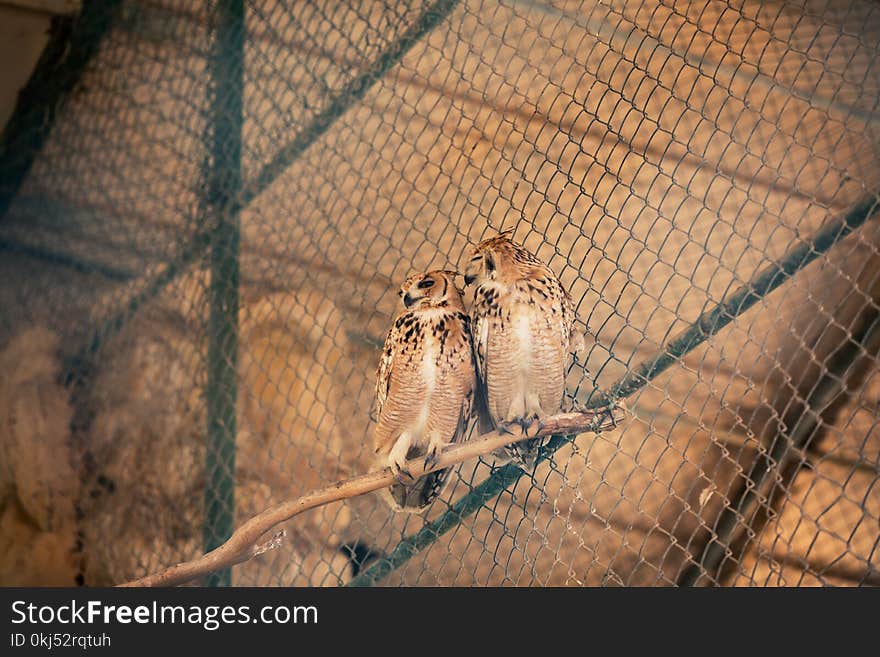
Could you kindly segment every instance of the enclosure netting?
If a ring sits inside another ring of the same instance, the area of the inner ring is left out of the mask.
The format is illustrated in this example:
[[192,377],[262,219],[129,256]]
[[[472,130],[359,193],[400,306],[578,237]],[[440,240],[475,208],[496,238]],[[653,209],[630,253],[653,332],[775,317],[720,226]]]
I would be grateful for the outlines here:
[[548,263],[570,291],[589,344],[567,373],[568,395],[586,408],[614,398],[625,403],[625,420],[613,431],[554,439],[531,474],[483,460],[462,464],[448,489],[424,515],[394,514],[375,493],[326,506],[288,522],[282,546],[207,581],[240,585],[863,585],[880,583],[880,374],[880,229],[873,215],[880,183],[880,8],[873,2],[436,1],[432,2],[154,2],[85,2],[79,16],[60,20],[3,136],[0,255],[0,578],[4,583],[113,584],[149,573],[216,547],[242,521],[274,503],[374,468],[372,441],[375,373],[385,333],[399,305],[398,286],[410,272],[463,266],[474,243],[503,229]]

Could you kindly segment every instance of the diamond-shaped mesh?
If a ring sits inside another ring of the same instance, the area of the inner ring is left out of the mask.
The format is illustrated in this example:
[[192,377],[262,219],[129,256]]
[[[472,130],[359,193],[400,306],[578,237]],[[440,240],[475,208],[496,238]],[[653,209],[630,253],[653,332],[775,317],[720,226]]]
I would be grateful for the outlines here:
[[242,521],[274,503],[374,468],[371,413],[380,347],[398,305],[398,286],[410,272],[463,266],[471,245],[507,228],[557,273],[575,300],[579,326],[593,337],[568,372],[567,393],[581,406],[623,400],[627,419],[613,431],[551,440],[535,472],[494,467],[491,458],[461,465],[446,492],[424,515],[394,514],[375,493],[326,506],[288,522],[282,546],[206,581],[242,585],[880,585],[880,375],[880,228],[875,217],[880,189],[880,10],[874,2],[423,1],[331,2],[126,0],[89,3],[57,29],[4,134],[0,156],[0,518],[2,583],[110,585],[147,574],[215,547]]

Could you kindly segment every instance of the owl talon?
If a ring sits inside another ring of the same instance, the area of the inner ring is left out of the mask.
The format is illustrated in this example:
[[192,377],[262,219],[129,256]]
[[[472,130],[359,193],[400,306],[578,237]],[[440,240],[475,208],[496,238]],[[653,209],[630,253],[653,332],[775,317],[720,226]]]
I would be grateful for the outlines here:
[[437,464],[442,453],[449,445],[449,444],[435,437],[430,441],[424,460],[424,464],[427,469]]
[[525,432],[520,420],[518,419],[512,421],[498,424],[497,431],[502,434],[517,436],[523,435]]
[[408,470],[402,469],[394,474],[395,479],[399,484],[406,485],[412,484],[416,478],[410,474]]
[[396,481],[401,484],[406,485],[411,484],[415,479],[405,467],[405,462],[403,463],[393,461],[388,465]]
[[540,433],[545,426],[542,420],[536,418],[523,427],[523,431],[525,435],[529,438],[534,438],[538,437]]

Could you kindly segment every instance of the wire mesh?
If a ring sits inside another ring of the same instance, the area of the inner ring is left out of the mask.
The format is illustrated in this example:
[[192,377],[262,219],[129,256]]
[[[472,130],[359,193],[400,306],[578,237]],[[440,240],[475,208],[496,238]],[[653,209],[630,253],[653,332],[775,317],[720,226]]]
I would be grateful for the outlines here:
[[580,405],[625,400],[628,419],[614,431],[551,440],[531,474],[483,460],[462,465],[445,494],[422,516],[392,513],[376,494],[335,503],[288,523],[283,546],[207,581],[240,585],[875,585],[880,583],[880,434],[878,430],[880,325],[880,230],[877,225],[880,10],[871,2],[481,2],[140,1],[84,2],[81,14],[56,33],[3,135],[0,234],[0,427],[2,582],[111,585],[198,555],[269,504],[373,468],[370,413],[380,347],[398,305],[397,288],[409,272],[463,266],[468,248],[502,228],[548,263],[572,294],[581,326],[596,338],[567,374],[567,393]]

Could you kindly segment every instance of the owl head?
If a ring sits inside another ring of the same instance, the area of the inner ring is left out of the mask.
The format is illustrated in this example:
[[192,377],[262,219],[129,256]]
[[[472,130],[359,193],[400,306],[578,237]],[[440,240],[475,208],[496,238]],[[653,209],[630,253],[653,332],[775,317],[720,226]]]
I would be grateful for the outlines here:
[[511,239],[512,231],[508,231],[482,241],[472,250],[470,258],[465,268],[464,277],[465,285],[480,284],[486,281],[510,281],[524,276],[536,266],[543,263],[524,248],[514,243]]
[[406,309],[415,309],[429,307],[450,307],[463,309],[462,291],[455,285],[455,277],[460,275],[457,271],[447,270],[434,270],[423,273],[412,274],[406,278],[398,293]]

